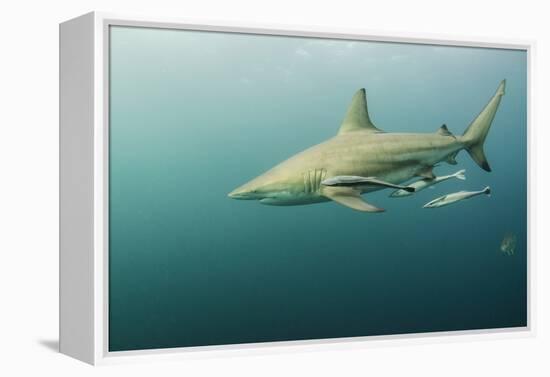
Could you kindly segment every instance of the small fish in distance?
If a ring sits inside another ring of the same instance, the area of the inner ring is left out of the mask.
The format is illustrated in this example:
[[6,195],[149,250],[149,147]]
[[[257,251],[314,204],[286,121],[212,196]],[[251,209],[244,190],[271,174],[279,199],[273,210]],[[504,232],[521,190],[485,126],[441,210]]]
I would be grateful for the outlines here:
[[504,238],[502,240],[500,247],[501,252],[504,254],[509,255],[513,255],[515,252],[517,241],[517,237],[512,232],[505,234]]
[[488,185],[485,189],[478,191],[462,191],[445,195],[435,199],[429,202],[422,207],[427,208],[436,208],[449,205],[463,200],[469,199],[476,196],[483,195],[481,194],[490,195],[492,191]]

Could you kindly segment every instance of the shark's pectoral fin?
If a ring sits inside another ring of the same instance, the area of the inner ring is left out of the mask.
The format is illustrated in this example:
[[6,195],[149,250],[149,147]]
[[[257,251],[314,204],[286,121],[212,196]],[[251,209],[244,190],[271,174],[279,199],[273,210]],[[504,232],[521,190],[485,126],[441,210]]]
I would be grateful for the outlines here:
[[349,187],[324,187],[322,191],[322,195],[329,199],[334,201],[342,205],[353,209],[358,211],[367,212],[382,212],[386,210],[372,205],[364,201],[360,195],[360,191]]
[[415,190],[413,187],[398,185],[378,179],[375,177],[348,176],[347,176],[335,176],[322,181],[321,184],[325,186],[340,187],[357,187],[370,185],[371,186],[380,186],[393,188],[400,189],[410,192],[414,192]]

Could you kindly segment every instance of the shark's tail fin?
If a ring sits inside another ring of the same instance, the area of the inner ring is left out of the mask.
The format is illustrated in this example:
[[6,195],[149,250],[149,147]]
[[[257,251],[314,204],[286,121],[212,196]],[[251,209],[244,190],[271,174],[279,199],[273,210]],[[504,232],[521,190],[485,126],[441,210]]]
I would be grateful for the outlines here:
[[486,195],[490,196],[491,194],[491,190],[489,186],[485,187],[483,191]]
[[484,153],[483,145],[492,123],[500,103],[501,98],[505,93],[505,86],[506,82],[504,79],[498,87],[495,94],[481,112],[468,127],[462,136],[462,141],[473,160],[483,169],[490,172],[491,169]]

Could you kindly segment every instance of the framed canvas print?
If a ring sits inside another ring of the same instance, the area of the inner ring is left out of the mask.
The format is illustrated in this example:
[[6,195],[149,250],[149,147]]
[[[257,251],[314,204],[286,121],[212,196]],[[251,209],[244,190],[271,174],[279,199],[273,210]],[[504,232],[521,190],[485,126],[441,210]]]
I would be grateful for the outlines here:
[[531,333],[529,266],[529,90],[531,45],[525,42],[453,40],[335,30],[187,22],[91,13],[60,25],[60,272],[60,351],[90,363],[194,352],[251,351],[262,346],[309,347],[328,342],[382,340],[439,335],[487,336]]

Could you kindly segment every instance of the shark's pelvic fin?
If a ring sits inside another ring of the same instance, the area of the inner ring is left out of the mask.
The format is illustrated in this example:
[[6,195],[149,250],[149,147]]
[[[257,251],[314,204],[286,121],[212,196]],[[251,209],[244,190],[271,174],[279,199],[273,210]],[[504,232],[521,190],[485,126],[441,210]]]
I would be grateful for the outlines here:
[[426,167],[420,170],[416,175],[427,179],[435,179],[435,176],[433,172],[433,166],[426,166]]
[[374,125],[371,121],[368,112],[365,89],[363,88],[358,91],[354,95],[345,117],[339,129],[338,134],[342,134],[359,130],[377,133],[383,132]]
[[347,187],[324,187],[322,191],[323,196],[340,204],[358,211],[367,212],[382,212],[386,210],[372,205],[364,201],[360,195],[360,191],[353,188]]
[[322,181],[321,184],[326,186],[341,187],[355,187],[369,185],[388,187],[392,188],[401,189],[405,190],[409,192],[414,192],[415,190],[413,187],[398,185],[388,182],[380,180],[374,177],[348,176],[335,176]]

